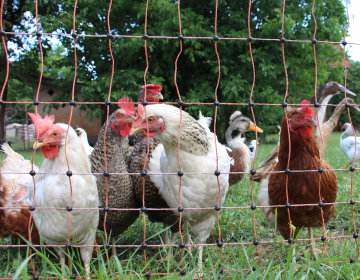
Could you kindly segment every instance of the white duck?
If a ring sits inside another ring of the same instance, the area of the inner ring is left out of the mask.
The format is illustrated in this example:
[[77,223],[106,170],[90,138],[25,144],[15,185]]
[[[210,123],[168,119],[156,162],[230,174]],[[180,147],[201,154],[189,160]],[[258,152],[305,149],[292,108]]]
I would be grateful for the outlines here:
[[[352,162],[354,158],[354,163],[357,169],[358,167],[358,162],[360,158],[360,137],[355,137],[353,133],[352,127],[350,123],[345,123],[342,128],[344,129],[344,131],[341,136],[340,139],[340,146],[341,150],[345,153],[349,160],[349,163],[343,167],[342,168],[342,169],[347,168]],[[356,144],[356,149],[355,146],[355,142]],[[355,159],[354,157],[355,154]]]

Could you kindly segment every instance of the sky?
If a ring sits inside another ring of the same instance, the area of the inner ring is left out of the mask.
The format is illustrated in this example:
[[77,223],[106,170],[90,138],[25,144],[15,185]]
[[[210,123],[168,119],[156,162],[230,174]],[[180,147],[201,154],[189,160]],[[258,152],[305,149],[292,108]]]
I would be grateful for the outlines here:
[[[360,0],[351,0],[350,4],[348,2],[349,20],[350,24],[349,25],[348,31],[350,35],[346,40],[350,43],[358,43],[360,44]],[[360,45],[348,45],[347,44],[346,48],[349,52],[348,53],[352,60],[360,61]]]

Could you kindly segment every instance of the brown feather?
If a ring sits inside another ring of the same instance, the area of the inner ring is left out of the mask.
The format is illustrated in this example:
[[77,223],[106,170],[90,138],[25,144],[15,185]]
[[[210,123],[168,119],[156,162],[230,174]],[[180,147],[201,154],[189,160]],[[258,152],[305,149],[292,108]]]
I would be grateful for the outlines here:
[[[334,171],[328,171],[321,174],[317,172],[290,172],[289,176],[284,173],[272,173],[269,178],[268,191],[270,205],[286,205],[286,176],[288,176],[288,196],[290,204],[316,204],[320,202],[329,203],[335,202],[338,188],[336,175]],[[316,142],[312,136],[307,138],[302,137],[297,133],[290,132],[291,152],[289,170],[317,170],[321,167],[325,170],[333,169],[324,161],[320,162],[319,150]],[[301,227],[318,227],[322,226],[321,209],[317,206],[295,207],[290,207],[291,222],[297,228],[295,234],[298,232]],[[289,145],[287,125],[286,119],[284,118],[281,125],[281,130],[279,156],[279,161],[272,170],[274,171],[283,171],[287,168],[289,149]],[[277,211],[277,220],[278,228],[285,239],[290,238],[290,231],[288,213],[286,207],[280,207]],[[324,222],[327,223],[334,214],[336,209],[335,205],[327,205],[322,208],[324,213]],[[321,197],[319,197],[319,181],[321,175]],[[275,208],[271,208],[271,212],[275,213]],[[290,115],[292,111],[287,114]]]

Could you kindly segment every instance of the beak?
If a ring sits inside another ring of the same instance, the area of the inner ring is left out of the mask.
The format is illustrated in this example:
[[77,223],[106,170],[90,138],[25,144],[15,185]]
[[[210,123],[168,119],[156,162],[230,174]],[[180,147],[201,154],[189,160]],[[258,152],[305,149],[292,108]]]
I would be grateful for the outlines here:
[[347,92],[345,93],[353,96],[355,96],[357,95],[353,92],[347,89],[346,90],[345,92],[345,88],[346,87],[342,86],[341,85],[340,92],[344,93]]
[[313,119],[308,119],[308,123],[310,126],[317,127],[317,124],[315,120]]
[[360,108],[357,106],[353,106],[354,109],[360,112]]
[[154,99],[159,100],[163,100],[163,95],[159,92],[158,91],[154,97]]
[[248,130],[251,131],[257,132],[259,133],[263,133],[263,130],[257,126],[256,128],[255,125],[251,120],[250,123]]
[[127,123],[133,123],[135,119],[135,117],[133,116],[128,116],[127,121]]
[[36,149],[41,147],[44,146],[45,146],[45,145],[42,140],[38,140],[40,141],[34,142],[33,147],[34,150],[36,150]]
[[144,130],[143,128],[136,126],[134,128],[134,126],[130,129],[129,136],[131,136]]

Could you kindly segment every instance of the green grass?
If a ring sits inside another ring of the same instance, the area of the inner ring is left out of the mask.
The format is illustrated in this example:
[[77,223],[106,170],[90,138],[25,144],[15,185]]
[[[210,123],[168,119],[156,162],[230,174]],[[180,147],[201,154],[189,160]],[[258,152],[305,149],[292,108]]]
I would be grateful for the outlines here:
[[[252,194],[251,182],[246,178],[242,182],[230,188],[224,206],[246,206],[246,209],[221,209],[220,214],[220,226],[223,243],[251,243],[231,246],[226,245],[222,247],[223,264],[220,260],[220,254],[217,246],[209,246],[204,248],[204,277],[210,279],[217,279],[220,268],[225,270],[224,276],[234,279],[358,279],[360,275],[360,268],[359,261],[349,265],[349,258],[357,258],[358,248],[353,238],[345,238],[329,239],[329,237],[345,236],[352,235],[354,231],[352,208],[349,203],[338,205],[336,213],[326,226],[326,258],[323,257],[323,244],[320,240],[316,242],[319,258],[317,262],[310,253],[308,243],[301,241],[295,242],[296,254],[296,265],[291,260],[292,247],[287,243],[274,243],[274,240],[282,240],[281,235],[270,226],[261,210],[257,209],[253,212],[250,208],[253,193],[257,205],[257,194],[260,188],[259,184],[255,183]],[[93,273],[97,279],[109,279],[116,274],[119,279],[145,279],[145,267],[143,250],[131,248],[118,248],[116,257],[108,264],[106,260],[104,248],[98,258],[92,260],[91,267]],[[162,273],[166,275],[154,275],[151,279],[191,279],[195,276],[197,255],[197,249],[193,248],[194,259],[190,258],[185,249],[183,258],[186,271],[185,277],[178,274],[182,269],[180,258],[180,248],[174,247],[174,258],[162,263],[158,261],[168,249],[154,248],[146,249],[147,263],[146,270],[155,273]],[[31,279],[32,273],[29,263],[28,253],[27,249],[0,248],[0,277],[11,277],[27,279]],[[54,276],[61,277],[59,261],[56,255],[51,250],[42,249],[36,255],[35,261],[36,273],[40,276]],[[340,133],[333,133],[329,141],[325,154],[325,158],[332,167],[336,169],[344,166],[348,161],[347,157],[341,151],[339,145]],[[144,226],[141,216],[123,235],[118,237],[117,244],[125,245],[142,244]],[[349,202],[351,195],[351,172],[338,171],[337,175],[339,186],[337,202]],[[146,241],[147,245],[161,244],[160,236],[163,229],[161,225],[152,223],[146,219]],[[72,272],[78,275],[84,275],[84,270],[78,253],[75,249],[72,253]],[[260,144],[258,151],[256,163],[256,168],[273,148],[276,144]],[[354,172],[353,189],[354,199],[358,200],[359,171]],[[257,240],[270,243],[257,245],[260,254],[259,258],[255,247],[252,243],[254,239],[254,212]],[[214,228],[207,243],[214,244],[218,241],[218,229]],[[355,224],[359,226],[359,207],[355,203]],[[323,235],[322,228],[316,228],[314,232],[314,237],[319,238]],[[308,238],[307,232],[305,228],[297,238]],[[36,155],[35,160],[39,166],[42,159],[42,155]],[[31,160],[32,152],[25,152],[24,157]],[[273,135],[271,143],[275,143],[279,135]],[[2,244],[11,243],[10,239],[4,239]],[[175,244],[181,243],[179,238]],[[253,267],[258,269],[252,271]]]

